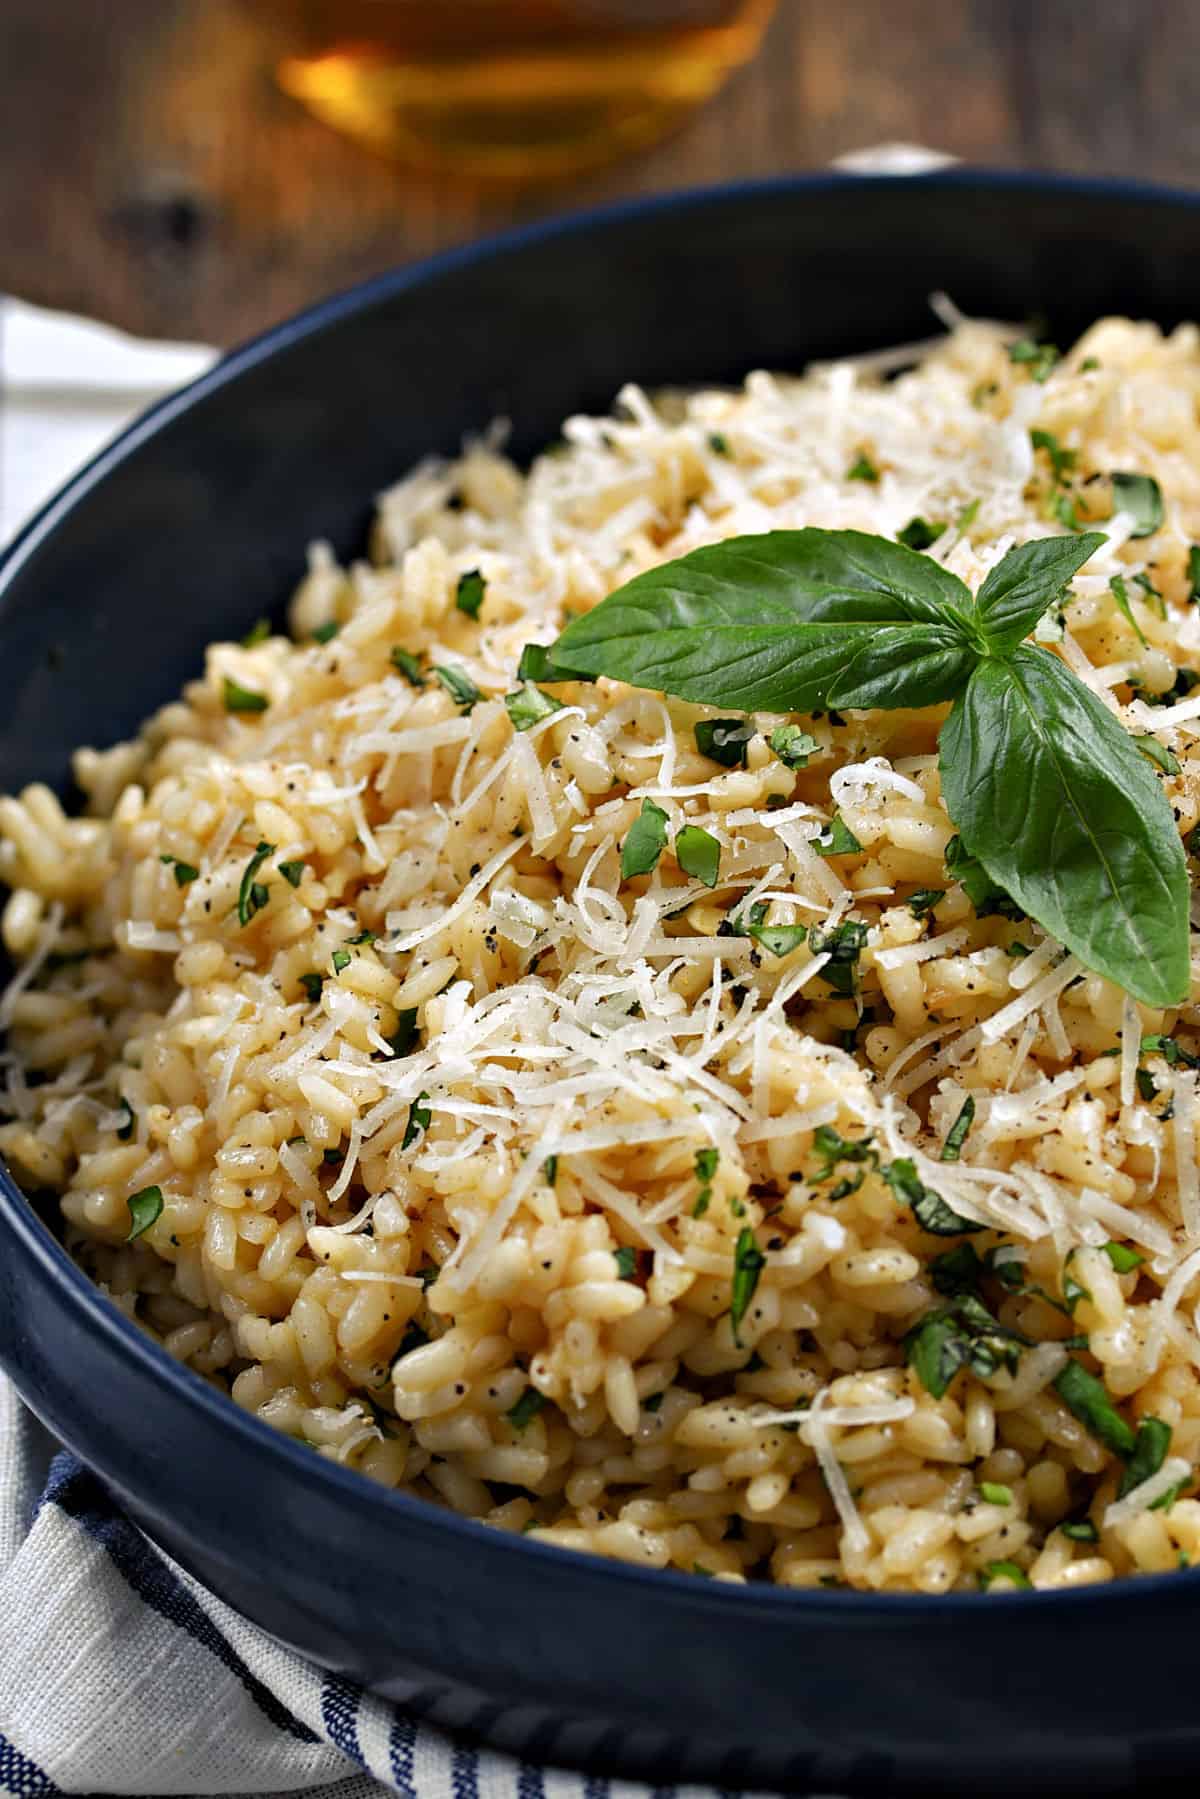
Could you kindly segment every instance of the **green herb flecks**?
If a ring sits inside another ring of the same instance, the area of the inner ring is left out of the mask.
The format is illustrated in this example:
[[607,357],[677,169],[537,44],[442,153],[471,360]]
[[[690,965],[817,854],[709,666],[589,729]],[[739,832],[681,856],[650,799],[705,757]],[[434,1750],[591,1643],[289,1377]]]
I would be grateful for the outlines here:
[[974,1098],[968,1094],[946,1137],[940,1156],[941,1162],[955,1162],[960,1159],[962,1148],[973,1123],[976,1107]]
[[1101,1246],[1117,1273],[1122,1274],[1131,1272],[1143,1263],[1145,1259],[1141,1253],[1128,1246],[1110,1240]]
[[270,637],[271,633],[270,621],[264,617],[259,617],[241,640],[242,647],[246,649],[256,648]]
[[986,1227],[962,1217],[937,1193],[920,1180],[914,1162],[907,1158],[899,1158],[881,1170],[881,1175],[899,1201],[909,1206],[922,1229],[931,1235],[948,1236],[979,1232]]
[[687,825],[678,832],[675,841],[675,855],[681,870],[690,877],[699,881],[709,889],[716,888],[719,877],[721,845],[713,835],[699,826]]
[[903,1338],[906,1359],[927,1391],[936,1399],[943,1397],[955,1375],[965,1366],[982,1379],[989,1377],[1002,1367],[1014,1371],[1027,1340],[1023,1335],[1000,1325],[977,1296],[970,1292],[957,1294],[945,1305],[928,1312]]
[[1032,379],[1039,384],[1046,381],[1061,358],[1061,351],[1052,343],[1039,343],[1029,338],[1021,338],[1009,346],[1009,357],[1013,364],[1026,367]]
[[1151,476],[1140,473],[1113,472],[1111,476],[1114,510],[1123,512],[1133,519],[1135,525],[1130,534],[1131,538],[1138,539],[1152,535],[1162,526],[1165,514],[1162,494],[1158,482]]
[[156,1221],[162,1213],[164,1202],[161,1188],[156,1185],[151,1185],[131,1195],[126,1202],[130,1220],[130,1227],[125,1240],[131,1242],[142,1236]]
[[987,1564],[979,1572],[977,1577],[980,1586],[984,1591],[988,1591],[999,1582],[1005,1582],[1020,1590],[1032,1590],[1032,1584],[1027,1575],[1016,1563],[1010,1560],[998,1560]]
[[118,1111],[121,1115],[122,1121],[116,1128],[116,1135],[120,1141],[130,1141],[134,1134],[136,1123],[136,1116],[128,1100],[122,1096],[118,1102]]
[[404,1134],[401,1145],[402,1150],[408,1149],[429,1126],[431,1119],[431,1109],[428,1103],[430,1097],[428,1093],[422,1092],[411,1102]]
[[1053,1384],[1061,1399],[1091,1434],[1122,1458],[1127,1459],[1133,1454],[1136,1440],[1133,1430],[1117,1410],[1101,1381],[1089,1372],[1077,1361],[1071,1359],[1054,1380]]
[[806,767],[811,756],[820,747],[817,739],[794,724],[775,728],[769,739],[771,749],[784,765],[793,770]]
[[1176,756],[1151,733],[1132,734],[1132,740],[1149,760],[1169,776],[1180,774],[1180,764]]
[[813,840],[813,846],[822,857],[828,857],[863,853],[863,845],[846,824],[838,812],[830,822]]
[[730,1319],[734,1343],[741,1348],[739,1331],[758,1285],[762,1270],[766,1263],[766,1255],[758,1246],[751,1227],[743,1227],[738,1236],[735,1247],[731,1294]]
[[636,1280],[638,1264],[637,1250],[631,1246],[623,1245],[613,1252],[619,1278],[628,1281]]
[[181,888],[185,887],[199,878],[199,870],[192,865],[170,854],[162,854],[159,859],[163,864],[171,866],[174,879],[177,886]]
[[478,619],[486,590],[486,580],[478,568],[463,573],[457,581],[455,597],[456,608],[474,620]]
[[240,925],[244,927],[250,923],[253,917],[267,905],[269,898],[269,889],[267,885],[256,881],[255,876],[265,860],[274,853],[275,845],[260,840],[242,875],[237,902],[237,914]]
[[1160,1470],[1169,1452],[1172,1435],[1172,1427],[1156,1417],[1147,1416],[1140,1421],[1133,1449],[1122,1474],[1118,1489],[1118,1499],[1122,1498]]
[[534,1387],[527,1387],[521,1396],[505,1415],[515,1431],[523,1432],[547,1403],[545,1396]]
[[758,944],[776,958],[786,956],[804,944],[809,934],[808,927],[802,924],[782,925],[771,925],[752,923],[747,927],[747,934]]
[[809,1184],[817,1187],[832,1179],[840,1165],[847,1164],[857,1168],[857,1174],[842,1177],[826,1196],[831,1203],[848,1197],[860,1189],[868,1173],[878,1170],[881,1158],[874,1146],[872,1136],[869,1132],[860,1139],[846,1139],[830,1125],[820,1125],[814,1130],[812,1148],[818,1159],[818,1168],[807,1177]]
[[454,666],[439,666],[434,667],[433,672],[437,679],[464,713],[469,713],[483,697],[481,691],[463,670]]
[[873,484],[878,483],[880,477],[878,470],[864,451],[847,470],[845,478],[849,481],[860,481]]
[[667,841],[667,813],[651,799],[644,799],[639,817],[634,820],[622,846],[621,859],[621,876],[626,880],[651,873],[656,867]]
[[320,999],[324,984],[325,976],[316,972],[307,972],[298,977],[300,984],[304,989],[309,1001],[315,1003]]
[[715,1177],[719,1163],[719,1153],[715,1147],[705,1147],[695,1152],[694,1163],[696,1177],[700,1185],[700,1190],[693,1205],[691,1214],[693,1218],[701,1218],[707,1211],[711,1203],[712,1195],[712,1183]]
[[913,893],[905,903],[914,917],[919,918],[929,916],[940,902],[946,897],[946,889],[922,889]]
[[967,851],[960,836],[954,836],[947,843],[944,854],[946,870],[962,886],[978,917],[998,916],[1017,921],[1022,920],[1026,915],[1007,893],[993,881],[981,862]]
[[514,729],[519,732],[526,732],[533,726],[563,709],[562,703],[528,681],[524,686],[504,696],[505,707]]
[[931,523],[918,515],[911,519],[897,534],[897,542],[911,550],[919,552],[926,550],[942,536],[948,527],[944,522]]
[[302,859],[281,862],[277,865],[278,871],[293,888],[298,888],[302,882],[304,871],[307,865],[306,861]]
[[269,705],[269,699],[261,693],[246,688],[229,676],[224,676],[222,687],[222,697],[225,710],[230,713],[256,714],[265,711]]
[[413,687],[419,689],[425,687],[425,677],[422,671],[420,656],[400,646],[393,646],[390,653],[390,659],[393,665]]
[[413,1052],[420,1035],[418,1024],[418,1007],[400,1009],[397,1013],[397,1027],[386,1040],[394,1057],[403,1057]]
[[1125,618],[1143,648],[1147,648],[1147,640],[1133,613],[1125,581],[1121,575],[1114,575],[1110,581],[1110,588],[1119,610]]
[[336,620],[329,620],[314,629],[312,633],[313,640],[320,645],[326,644],[334,639],[339,634],[341,627],[340,622]]
[[1003,1506],[1011,1506],[1013,1498],[1011,1489],[1005,1485],[998,1483],[981,1481],[979,1490],[982,1498],[988,1503]]
[[1062,448],[1056,436],[1042,429],[1033,429],[1030,433],[1031,443],[1034,449],[1043,449],[1050,459],[1055,480],[1059,481],[1074,468],[1077,462],[1077,454],[1074,450]]
[[740,718],[725,718],[698,722],[694,728],[694,738],[699,752],[720,765],[730,768],[746,765],[748,744],[756,733],[754,725],[750,721]]

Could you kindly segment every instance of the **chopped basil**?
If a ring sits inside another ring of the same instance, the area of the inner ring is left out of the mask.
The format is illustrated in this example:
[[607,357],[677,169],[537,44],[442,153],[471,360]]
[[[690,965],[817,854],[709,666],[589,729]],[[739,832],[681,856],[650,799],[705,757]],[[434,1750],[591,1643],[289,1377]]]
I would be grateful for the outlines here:
[[1158,617],[1165,622],[1167,616],[1165,600],[1146,572],[1140,571],[1132,577],[1133,583],[1141,589],[1146,598],[1146,603],[1151,606]]
[[116,1128],[116,1136],[123,1141],[129,1141],[133,1137],[136,1121],[136,1116],[126,1097],[120,1097],[117,1108],[122,1115],[122,1121]]
[[807,1177],[810,1184],[819,1185],[830,1179],[839,1165],[845,1163],[860,1166],[863,1170],[851,1186],[845,1186],[844,1182],[831,1194],[830,1198],[842,1198],[859,1189],[867,1172],[878,1169],[880,1161],[879,1153],[873,1146],[873,1138],[869,1132],[860,1139],[848,1139],[841,1136],[831,1125],[819,1125],[813,1132],[812,1149],[819,1159],[818,1170]]
[[1022,1590],[1032,1590],[1032,1584],[1023,1570],[1012,1560],[997,1560],[986,1565],[978,1574],[978,1581],[983,1590],[987,1591],[997,1582],[1003,1580]]
[[1189,548],[1187,564],[1187,572],[1189,584],[1189,591],[1187,597],[1188,603],[1195,604],[1200,602],[1200,545],[1193,545]]
[[709,434],[707,441],[710,450],[715,454],[725,457],[731,456],[730,447],[727,439],[723,433],[714,432]]
[[637,1270],[637,1252],[634,1247],[623,1245],[613,1252],[619,1278],[628,1281],[636,1280]]
[[231,677],[224,676],[222,692],[224,708],[231,713],[259,713],[268,709],[269,701],[265,695],[243,687]]
[[775,728],[769,739],[770,747],[783,764],[792,770],[807,766],[809,758],[820,747],[817,739],[794,724]]
[[324,975],[314,972],[309,972],[300,975],[298,978],[310,1001],[315,1003],[320,999],[325,979]]
[[957,528],[960,533],[965,532],[975,520],[978,514],[981,502],[979,497],[975,497],[960,513],[957,520]]
[[540,644],[530,643],[524,646],[517,668],[517,678],[522,682],[558,682],[573,681],[587,683],[594,682],[595,676],[562,668],[556,665],[548,648]]
[[1117,604],[1118,608],[1129,624],[1142,647],[1147,648],[1147,640],[1133,613],[1124,579],[1118,574],[1110,579],[1110,590]]
[[417,1022],[418,1007],[398,1009],[397,1016],[397,1027],[390,1037],[386,1039],[394,1056],[401,1057],[411,1053],[420,1034]]
[[954,1248],[934,1258],[928,1266],[935,1289],[945,1295],[952,1296],[975,1290],[986,1268],[974,1245],[969,1242],[961,1242]]
[[424,688],[425,678],[421,669],[420,657],[400,646],[393,646],[390,653],[390,659],[394,667],[416,688]]
[[1135,522],[1130,537],[1137,540],[1151,535],[1162,526],[1164,519],[1164,508],[1161,490],[1157,481],[1152,477],[1141,473],[1113,472],[1111,476],[1114,508],[1131,516]]
[[349,950],[340,948],[333,951],[331,958],[333,973],[338,976],[348,967],[353,959]]
[[152,1226],[162,1213],[164,1203],[161,1188],[156,1185],[151,1185],[131,1195],[126,1201],[130,1220],[130,1227],[125,1240],[130,1242],[140,1237]]
[[1158,1089],[1154,1080],[1149,1071],[1140,1068],[1136,1071],[1135,1080],[1139,1096],[1145,1104],[1150,1104],[1157,1097]]
[[924,889],[914,892],[905,903],[915,918],[927,917],[946,896],[946,889]]
[[546,1184],[552,1188],[556,1185],[558,1170],[558,1155],[550,1155],[543,1161],[543,1173]]
[[1099,1532],[1094,1521],[1089,1517],[1083,1519],[1065,1522],[1057,1527],[1069,1540],[1094,1544],[1099,1541]]
[[1145,1259],[1141,1253],[1125,1245],[1110,1240],[1101,1246],[1116,1272],[1123,1274],[1130,1272],[1143,1263]]
[[1011,1490],[1007,1485],[984,1481],[980,1485],[979,1490],[983,1499],[988,1503],[1004,1506],[1011,1505],[1013,1497]]
[[955,1162],[960,1159],[961,1151],[974,1119],[976,1108],[974,1097],[968,1094],[947,1135],[940,1156],[941,1162]]
[[298,888],[303,878],[304,871],[307,865],[304,859],[285,861],[278,864],[278,871],[293,888]]
[[1026,337],[1010,344],[1008,354],[1013,364],[1026,366],[1033,380],[1039,384],[1045,382],[1060,358],[1062,352],[1052,343],[1038,343]]
[[1077,1361],[1071,1359],[1055,1379],[1053,1385],[1067,1407],[1093,1435],[1115,1453],[1126,1459],[1133,1455],[1136,1440],[1133,1431],[1115,1407],[1102,1382],[1088,1371]]
[[1141,1419],[1132,1453],[1122,1474],[1118,1490],[1118,1499],[1125,1497],[1128,1493],[1158,1472],[1167,1458],[1172,1436],[1172,1427],[1156,1417],[1149,1416]]
[[1054,434],[1041,429],[1034,429],[1029,433],[1033,448],[1045,450],[1050,459],[1056,480],[1061,479],[1064,474],[1074,468],[1077,461],[1077,453],[1073,450],[1062,448]]
[[966,1365],[981,1379],[992,1375],[1002,1366],[1014,1371],[1025,1338],[1018,1332],[1002,1327],[974,1293],[960,1293],[943,1306],[929,1312],[904,1336],[903,1343],[907,1361],[932,1397],[942,1398],[955,1374]]
[[428,1104],[429,1097],[428,1093],[422,1092],[411,1102],[404,1135],[401,1146],[402,1150],[408,1149],[423,1131],[427,1130],[431,1120],[431,1110]]
[[740,1231],[735,1246],[731,1293],[730,1319],[734,1344],[741,1348],[739,1330],[756,1290],[766,1259],[764,1252],[759,1248],[751,1228],[747,1226]]
[[757,732],[751,721],[740,718],[722,718],[698,722],[693,729],[698,752],[721,765],[730,768],[746,765],[748,744]]
[[1079,1302],[1085,1300],[1091,1303],[1093,1297],[1090,1291],[1081,1284],[1070,1271],[1070,1263],[1076,1251],[1070,1251],[1062,1272],[1061,1284],[1063,1301],[1068,1314],[1072,1316]]
[[372,945],[377,939],[376,933],[369,928],[365,928],[347,940],[348,944],[355,946]]
[[521,1396],[505,1415],[514,1429],[518,1431],[524,1431],[532,1420],[543,1408],[547,1402],[545,1396],[534,1387],[527,1387]]
[[863,852],[863,845],[845,823],[840,813],[836,813],[830,822],[813,841],[813,846],[821,856],[826,857],[848,854],[855,854]]
[[772,926],[768,925],[752,924],[748,927],[748,936],[775,957],[784,957],[803,945],[808,935],[808,927],[802,924]]
[[271,636],[271,628],[269,620],[261,616],[251,627],[241,641],[243,648],[250,649],[257,647]]
[[254,878],[263,862],[274,853],[275,846],[265,841],[260,841],[241,878],[237,906],[237,914],[240,925],[246,926],[258,912],[268,903],[269,891],[265,884],[257,883]]
[[923,551],[927,549],[941,537],[947,528],[945,523],[930,523],[918,515],[911,519],[897,534],[897,542],[915,551]]
[[482,693],[470,678],[459,668],[452,666],[435,666],[433,672],[437,679],[463,711],[469,713],[482,698]]
[[854,995],[857,990],[857,965],[868,936],[868,926],[858,921],[847,920],[830,929],[813,926],[809,932],[809,943],[814,956],[828,954],[829,960],[821,970],[821,978],[836,992],[848,997]]
[[642,1409],[653,1414],[660,1410],[665,1396],[663,1391],[649,1395],[642,1403]]
[[183,888],[199,878],[199,870],[193,866],[169,854],[161,854],[160,861],[164,864],[171,866],[174,878],[178,887]]
[[874,484],[880,480],[879,472],[865,452],[860,454],[856,461],[847,470],[845,478],[849,481],[856,480]]
[[333,640],[338,634],[341,628],[340,622],[336,620],[329,620],[313,630],[312,634],[313,640],[319,644],[323,645]]
[[963,1218],[936,1192],[922,1183],[912,1159],[900,1158],[881,1169],[881,1176],[901,1202],[909,1205],[920,1226],[930,1235],[948,1236],[979,1232],[986,1227]]
[[562,709],[562,703],[528,681],[524,686],[504,696],[504,705],[515,731],[523,732]]
[[486,589],[486,582],[480,570],[476,568],[464,573],[459,577],[456,588],[455,602],[457,609],[473,619],[478,619]]
[[401,1342],[397,1353],[398,1357],[406,1356],[414,1350],[423,1346],[431,1340],[428,1334],[421,1325],[414,1321],[410,1321]]
[[1148,733],[1136,734],[1131,734],[1134,741],[1147,757],[1168,775],[1173,776],[1180,773],[1180,764],[1175,755],[1152,734]]
[[692,1208],[691,1215],[693,1219],[698,1219],[704,1216],[710,1206],[712,1197],[711,1188],[706,1186],[701,1189]]
[[711,890],[717,885],[722,847],[715,837],[699,826],[687,825],[678,832],[675,841],[676,858],[682,871]]
[[625,880],[654,872],[667,840],[667,813],[652,800],[644,799],[639,817],[634,820],[622,846],[621,859],[621,876]]
[[697,1179],[704,1185],[710,1184],[715,1177],[719,1164],[719,1151],[714,1147],[705,1147],[695,1152],[694,1163]]

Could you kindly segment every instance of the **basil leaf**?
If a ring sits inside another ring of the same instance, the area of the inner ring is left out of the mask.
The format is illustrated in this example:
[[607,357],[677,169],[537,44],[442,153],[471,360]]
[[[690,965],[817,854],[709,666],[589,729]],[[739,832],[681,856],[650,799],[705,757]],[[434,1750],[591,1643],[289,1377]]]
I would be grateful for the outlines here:
[[556,1184],[558,1169],[558,1155],[552,1155],[545,1158],[543,1165],[543,1174],[547,1185],[553,1188]]
[[1167,775],[1172,776],[1180,773],[1180,764],[1176,756],[1151,733],[1131,734],[1131,739],[1146,756]]
[[810,947],[814,955],[828,954],[829,960],[821,969],[820,976],[833,990],[849,998],[857,992],[858,963],[868,936],[868,925],[856,920],[847,920],[829,929],[813,925],[809,932]]
[[699,752],[724,767],[746,766],[748,744],[756,734],[756,729],[752,722],[739,718],[699,721],[694,728],[694,738]]
[[1010,362],[1027,365],[1032,379],[1039,384],[1046,381],[1061,356],[1059,349],[1052,343],[1039,343],[1025,337],[1009,345]]
[[457,581],[455,603],[457,609],[473,619],[478,619],[486,589],[486,581],[478,568],[463,573]]
[[916,551],[923,551],[927,549],[941,537],[947,528],[945,523],[930,523],[920,516],[915,516],[897,534],[897,542]]
[[1095,695],[1048,651],[1022,646],[1008,663],[982,660],[940,732],[940,761],[944,798],[968,849],[1022,907],[1085,963],[1152,1007],[1179,1004],[1189,986],[1188,881],[1183,849],[1163,790],[1132,740]]
[[1017,921],[1024,919],[1026,915],[1005,891],[994,883],[981,862],[967,851],[959,835],[948,840],[944,853],[946,871],[959,882],[971,903],[978,917],[999,916]]
[[1147,648],[1147,640],[1133,613],[1124,579],[1118,574],[1110,579],[1110,589],[1120,611],[1129,624],[1142,647]]
[[922,1183],[912,1159],[900,1158],[881,1169],[881,1177],[892,1190],[897,1199],[909,1206],[922,1229],[931,1235],[950,1236],[976,1233],[986,1228],[976,1222],[964,1219],[935,1191]]
[[331,962],[332,968],[335,975],[339,974],[347,968],[353,959],[348,949],[339,948],[332,951]]
[[962,1147],[970,1130],[975,1115],[976,1107],[974,1097],[968,1094],[946,1137],[940,1156],[941,1162],[954,1162],[960,1159]]
[[970,1357],[970,1342],[963,1334],[953,1314],[947,1311],[936,1311],[928,1314],[903,1340],[906,1358],[928,1393],[937,1400],[943,1397],[956,1373],[967,1363]]
[[710,449],[714,454],[729,458],[731,453],[728,441],[724,434],[717,432],[709,433],[707,441]]
[[1189,590],[1186,601],[1191,605],[1200,602],[1200,545],[1193,545],[1189,548],[1187,564],[1187,572],[1189,583]]
[[268,893],[266,886],[255,882],[254,877],[262,863],[274,853],[275,845],[260,840],[241,878],[237,906],[237,914],[240,925],[247,926],[256,913],[267,903]]
[[229,676],[224,676],[223,681],[222,694],[224,707],[229,713],[259,713],[266,710],[269,704],[268,698],[262,694],[245,688]]
[[1030,441],[1034,449],[1044,449],[1050,459],[1056,481],[1060,478],[1074,467],[1077,460],[1077,452],[1062,447],[1054,434],[1041,429],[1033,429],[1030,433]]
[[1108,1257],[1115,1271],[1121,1274],[1128,1273],[1143,1263],[1145,1258],[1141,1253],[1128,1246],[1110,1240],[1100,1247]]
[[1093,532],[1077,537],[1057,536],[1035,540],[1010,550],[988,574],[976,597],[977,613],[985,641],[995,655],[1008,655],[1029,635],[1047,610],[1061,599],[1072,576],[1107,541],[1102,533]]
[[169,854],[163,854],[159,856],[161,862],[172,867],[173,877],[178,887],[183,888],[199,878],[199,870],[193,866]]
[[1065,1522],[1059,1525],[1058,1529],[1070,1540],[1096,1544],[1099,1540],[1099,1532],[1095,1523],[1090,1517],[1080,1520]]
[[694,1165],[697,1178],[704,1186],[710,1184],[715,1177],[719,1164],[719,1151],[714,1147],[706,1147],[694,1152]]
[[315,1003],[320,999],[325,979],[324,975],[314,972],[310,972],[299,975],[298,979],[300,984],[304,989],[309,1001]]
[[435,666],[433,672],[441,684],[464,712],[469,713],[475,704],[483,698],[482,694],[476,685],[464,671],[454,666]]
[[863,710],[876,707],[915,709],[942,702],[960,691],[976,659],[960,625],[933,625],[879,626],[826,691],[826,706]]
[[879,471],[863,451],[846,472],[845,478],[848,482],[856,480],[874,484],[879,482]]
[[505,707],[514,729],[519,732],[527,731],[535,724],[563,709],[562,703],[528,682],[523,687],[504,696]]
[[1012,1491],[1007,1485],[984,1481],[979,1486],[980,1495],[987,1503],[1004,1506],[1012,1505]]
[[905,903],[914,917],[919,918],[931,915],[935,908],[946,896],[946,890],[925,889],[914,891]]
[[[918,689],[924,697],[892,703],[925,704],[952,696],[965,673],[952,649],[955,635],[966,637],[973,602],[963,583],[927,558],[867,533],[806,529],[730,539],[641,574],[568,627],[551,651],[556,664],[712,705],[806,712],[824,706],[852,656],[879,643],[881,656],[904,659],[888,627],[920,624],[938,628],[925,660],[933,659]],[[869,669],[869,658],[850,689],[859,690]],[[840,704],[860,703],[843,694]]]
[[651,873],[655,868],[667,841],[667,813],[652,800],[644,799],[639,817],[632,824],[622,847],[621,860],[621,878],[626,879]]
[[130,1242],[142,1236],[154,1223],[162,1213],[164,1203],[161,1188],[155,1184],[130,1195],[126,1202],[130,1220],[130,1227],[125,1240]]
[[613,1252],[619,1278],[623,1280],[635,1280],[637,1272],[637,1251],[633,1246],[621,1246]]
[[264,617],[259,617],[241,641],[242,647],[248,649],[256,647],[268,639],[271,634],[271,626],[269,620]]
[[410,1054],[415,1045],[420,1033],[417,1021],[418,1007],[398,1009],[396,1030],[386,1040],[394,1056],[401,1057]]
[[521,682],[548,683],[571,681],[589,681],[592,677],[580,675],[568,669],[558,667],[553,661],[549,649],[542,644],[530,643],[523,647],[517,670],[517,677]]
[[301,883],[306,865],[305,859],[285,861],[278,864],[278,871],[293,888],[298,888]]
[[116,1128],[116,1134],[119,1140],[128,1141],[132,1139],[136,1124],[136,1116],[128,1100],[122,1096],[118,1103],[118,1110],[123,1116],[122,1121]]
[[790,769],[799,769],[807,766],[810,755],[820,747],[816,738],[805,732],[797,725],[785,725],[774,730],[769,738],[770,747],[783,764]]
[[1052,1384],[1068,1408],[1094,1436],[1121,1457],[1129,1459],[1135,1448],[1134,1432],[1115,1408],[1102,1382],[1090,1373],[1077,1361],[1071,1359]]
[[935,1289],[944,1295],[953,1296],[974,1291],[985,1270],[985,1265],[972,1243],[963,1241],[954,1248],[934,1258],[928,1266]]
[[765,1254],[758,1246],[751,1228],[747,1226],[740,1231],[735,1247],[730,1310],[731,1327],[734,1343],[741,1348],[739,1329],[751,1302],[766,1260]]
[[1159,1471],[1168,1455],[1172,1436],[1172,1427],[1152,1415],[1141,1419],[1133,1451],[1122,1474],[1118,1490],[1118,1499],[1125,1497],[1129,1492]]
[[1111,476],[1114,508],[1131,516],[1136,523],[1129,536],[1134,539],[1144,538],[1155,533],[1164,523],[1164,505],[1159,483],[1152,477],[1141,473],[1113,472]]
[[321,645],[328,643],[339,634],[341,627],[340,622],[336,620],[330,620],[315,628],[312,633],[313,641]]
[[709,832],[698,826],[688,824],[679,831],[675,840],[675,854],[680,867],[684,873],[697,880],[711,890],[718,882],[721,851],[721,844]]

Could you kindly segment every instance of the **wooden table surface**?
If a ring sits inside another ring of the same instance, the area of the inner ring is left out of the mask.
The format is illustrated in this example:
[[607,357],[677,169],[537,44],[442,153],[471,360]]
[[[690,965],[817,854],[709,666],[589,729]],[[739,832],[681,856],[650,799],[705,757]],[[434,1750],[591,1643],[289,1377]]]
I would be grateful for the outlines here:
[[616,195],[820,166],[845,151],[896,138],[930,144],[972,161],[1200,182],[1200,111],[1194,95],[1200,58],[1200,7],[1187,0],[1104,1],[1091,8],[1060,0],[782,0],[761,57],[671,141],[596,176],[534,195],[492,195],[415,178],[322,125],[276,90],[270,73],[279,41],[254,0],[0,0],[0,291],[90,314],[141,333],[231,343],[348,282],[518,218]]

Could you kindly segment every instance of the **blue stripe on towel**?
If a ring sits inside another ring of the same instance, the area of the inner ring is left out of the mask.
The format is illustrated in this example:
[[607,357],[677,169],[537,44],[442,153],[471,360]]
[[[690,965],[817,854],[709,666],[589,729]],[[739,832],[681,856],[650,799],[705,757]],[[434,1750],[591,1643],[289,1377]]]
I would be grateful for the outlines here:
[[64,1452],[55,1457],[41,1504],[54,1504],[101,1544],[134,1593],[146,1604],[209,1650],[236,1678],[261,1711],[277,1728],[303,1743],[314,1744],[322,1740],[294,1716],[246,1666],[193,1596],[184,1588],[150,1544],[114,1506],[98,1480],[72,1456]]
[[26,1756],[0,1731],[0,1793],[17,1796],[21,1799],[36,1799],[59,1794],[60,1790],[38,1766]]
[[392,1720],[389,1737],[389,1763],[391,1780],[403,1799],[416,1799],[413,1781],[417,1726],[412,1720],[397,1713]]
[[524,1761],[520,1766],[517,1787],[518,1799],[544,1799],[545,1793],[543,1770]]
[[478,1755],[475,1750],[457,1745],[453,1752],[451,1771],[451,1785],[452,1799],[478,1799],[479,1787],[478,1779],[479,1771]]
[[363,1688],[331,1674],[322,1677],[321,1698],[321,1717],[328,1739],[332,1745],[361,1766],[366,1766],[358,1735],[358,1715]]

